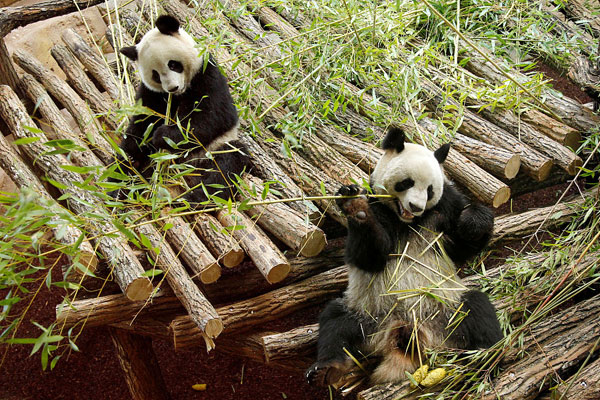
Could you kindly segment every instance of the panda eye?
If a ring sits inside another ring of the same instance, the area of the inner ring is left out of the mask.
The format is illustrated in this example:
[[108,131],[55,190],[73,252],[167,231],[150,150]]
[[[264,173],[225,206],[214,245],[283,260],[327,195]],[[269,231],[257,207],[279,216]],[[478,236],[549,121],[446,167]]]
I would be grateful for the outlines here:
[[400,181],[395,184],[394,188],[396,192],[402,192],[414,186],[414,182],[411,178],[407,178],[406,180]]
[[168,65],[169,69],[172,71],[179,73],[183,72],[183,68],[184,70],[182,63],[179,62],[174,60],[170,60],[167,65]]
[[434,194],[432,185],[429,185],[427,189],[427,199],[428,201],[431,200]]
[[160,76],[158,72],[155,70],[153,70],[152,73],[152,78],[155,82],[160,84],[161,82]]

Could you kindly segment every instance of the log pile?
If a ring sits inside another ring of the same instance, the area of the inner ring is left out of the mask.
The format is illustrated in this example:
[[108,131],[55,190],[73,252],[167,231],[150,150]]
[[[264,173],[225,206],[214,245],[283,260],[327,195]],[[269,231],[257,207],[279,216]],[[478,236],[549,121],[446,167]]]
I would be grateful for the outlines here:
[[[251,174],[245,175],[240,201],[253,200],[253,205],[240,211],[226,208],[210,213],[174,213],[168,207],[158,211],[135,207],[120,215],[106,205],[112,200],[89,190],[116,159],[114,132],[121,131],[128,121],[112,111],[127,104],[127,83],[136,77],[118,78],[134,71],[122,58],[115,64],[123,67],[117,75],[104,56],[74,31],[68,29],[50,51],[67,77],[66,82],[25,50],[16,50],[11,57],[20,70],[14,87],[0,86],[0,118],[9,130],[0,135],[0,165],[19,187],[33,189],[58,216],[70,212],[94,217],[84,234],[74,223],[54,232],[64,246],[79,245],[79,256],[63,267],[65,278],[85,283],[83,270],[100,273],[103,262],[122,293],[110,293],[91,298],[76,293],[56,310],[59,329],[108,325],[132,393],[145,398],[145,380],[154,380],[158,387],[165,385],[150,365],[157,365],[153,353],[147,353],[136,336],[169,338],[176,348],[200,345],[294,371],[303,371],[314,358],[318,325],[310,324],[279,332],[263,329],[265,323],[340,295],[348,281],[341,242],[327,243],[325,226],[347,223],[332,199],[341,184],[366,182],[382,151],[373,144],[384,135],[373,104],[384,110],[391,125],[403,127],[415,141],[433,149],[442,144],[443,121],[458,124],[446,166],[447,174],[474,197],[496,208],[506,203],[512,195],[572,178],[584,161],[572,151],[581,138],[600,123],[599,116],[572,100],[549,90],[545,95],[547,109],[527,111],[521,115],[512,110],[470,108],[458,113],[458,102],[444,96],[442,71],[420,80],[424,109],[409,116],[398,113],[391,89],[377,86],[378,101],[352,82],[337,78],[328,83],[355,100],[329,113],[326,120],[314,120],[314,132],[296,132],[303,145],[281,152],[286,135],[277,124],[295,111],[270,63],[286,56],[288,42],[312,27],[304,15],[279,14],[264,5],[240,14],[244,7],[233,0],[226,1],[221,11],[204,4],[192,9],[177,0],[170,0],[159,7],[188,24],[187,29],[196,37],[211,37],[211,31],[202,22],[207,17],[220,19],[220,28],[236,45],[215,48],[213,54],[231,81],[253,80],[250,108],[261,110],[261,122],[242,120],[242,138],[255,164]],[[596,309],[596,317],[586,318],[586,329],[566,328],[538,344],[556,356],[550,364],[534,357],[515,362],[519,370],[507,370],[494,381],[495,393],[532,397],[546,382],[543,377],[554,371],[567,378],[568,366],[581,361],[598,333],[597,301],[584,305]],[[585,193],[557,206],[497,217],[493,243],[520,238],[568,222],[581,203],[598,194]],[[107,11],[107,39],[117,51],[121,39],[127,46],[140,37],[138,27],[152,25],[148,9],[124,14],[119,26]],[[500,84],[507,79],[475,54],[464,63],[466,69],[491,84]],[[359,399],[385,399],[410,392],[407,385],[391,385],[360,392]],[[13,29],[18,18],[34,20],[40,7],[16,8],[0,16]],[[49,139],[68,141],[77,147],[68,157],[50,152],[44,145]],[[575,393],[582,385],[578,376],[558,386],[559,393]],[[512,304],[499,302],[495,305],[509,316],[516,314]],[[304,82],[320,85],[318,73],[303,73]],[[564,337],[577,334],[581,343],[566,348]],[[51,12],[64,12],[72,2],[55,2]],[[49,177],[58,189],[50,188],[35,175]],[[27,139],[16,147],[3,135]],[[593,374],[599,364],[593,361],[583,372]],[[37,114],[30,116],[25,106],[34,102]],[[527,79],[514,69],[505,71],[520,80]],[[69,113],[78,126],[74,130],[64,117]],[[502,266],[488,274],[499,274],[511,267]],[[598,381],[589,379],[589,386],[597,390]],[[6,60],[0,57],[0,72],[6,68]],[[467,105],[476,106],[478,100],[467,98]],[[248,53],[258,51],[261,57],[248,57]],[[135,229],[124,234],[125,223]],[[475,278],[466,281],[476,288]],[[560,322],[562,313],[551,317]],[[363,141],[369,135],[377,140]]]

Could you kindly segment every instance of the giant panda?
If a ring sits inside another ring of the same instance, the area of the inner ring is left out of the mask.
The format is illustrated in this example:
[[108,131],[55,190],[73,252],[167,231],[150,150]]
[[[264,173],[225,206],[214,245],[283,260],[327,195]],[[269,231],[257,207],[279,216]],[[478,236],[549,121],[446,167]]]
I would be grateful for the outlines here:
[[[192,202],[206,201],[206,195],[199,183],[203,183],[207,193],[214,194],[219,191],[221,196],[232,197],[234,190],[231,180],[233,174],[239,174],[250,165],[242,144],[238,140],[238,116],[228,86],[226,77],[222,74],[211,56],[200,57],[194,40],[180,25],[177,19],[168,15],[161,15],[155,22],[155,28],[147,32],[137,45],[121,48],[119,52],[137,63],[141,82],[137,91],[136,100],[153,111],[153,115],[139,114],[132,117],[120,146],[131,160],[133,166],[143,173],[150,163],[149,155],[159,150],[175,151],[170,144],[175,143],[177,149],[183,156],[182,161],[195,169],[184,177],[192,191],[185,196]],[[171,97],[170,115],[175,124],[164,124],[169,93]],[[187,140],[183,138],[182,129],[186,132]]]
[[343,297],[331,301],[319,315],[318,361],[307,370],[306,376],[310,383],[333,384],[354,367],[353,357],[369,356],[378,361],[371,375],[373,383],[398,382],[405,379],[405,372],[412,373],[419,365],[425,348],[441,347],[467,349],[488,348],[502,338],[502,332],[493,306],[485,294],[476,290],[468,290],[457,275],[455,265],[478,253],[488,243],[493,227],[493,215],[487,207],[470,201],[445,177],[442,165],[449,151],[448,143],[432,152],[420,145],[405,142],[403,130],[391,128],[382,142],[384,153],[372,173],[370,185],[375,194],[386,194],[392,197],[366,197],[363,190],[356,185],[344,186],[339,189],[338,195],[360,197],[336,199],[348,219],[348,233],[345,249],[345,261],[349,268],[348,285]]

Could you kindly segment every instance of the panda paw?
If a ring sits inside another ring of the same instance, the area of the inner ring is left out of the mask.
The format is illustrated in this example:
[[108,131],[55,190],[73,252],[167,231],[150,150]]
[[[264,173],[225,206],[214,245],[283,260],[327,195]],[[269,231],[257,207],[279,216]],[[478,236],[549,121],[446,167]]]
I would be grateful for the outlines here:
[[176,143],[177,142],[176,137],[179,134],[177,126],[172,126],[162,125],[154,131],[152,139],[152,145],[157,149],[170,149],[173,147],[165,139],[167,138]]
[[336,383],[346,375],[352,373],[353,365],[352,360],[347,360],[344,362],[340,361],[328,362],[329,363],[318,362],[314,363],[305,373],[305,377],[310,385],[323,386],[331,385]]
[[364,190],[358,185],[344,185],[338,190],[337,195],[340,196],[357,196],[359,197],[347,198],[339,198],[335,200],[337,204],[347,217],[362,221],[366,220],[369,214],[369,205],[367,197],[361,194]]
[[494,218],[492,212],[486,207],[480,204],[470,204],[464,208],[460,215],[457,228],[463,238],[467,240],[478,241],[491,235],[493,228],[493,224]]

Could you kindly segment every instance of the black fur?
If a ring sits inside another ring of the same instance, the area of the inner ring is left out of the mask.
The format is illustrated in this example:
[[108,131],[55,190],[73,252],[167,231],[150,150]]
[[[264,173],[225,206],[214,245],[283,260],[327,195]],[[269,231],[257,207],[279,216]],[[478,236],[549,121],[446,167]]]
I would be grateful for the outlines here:
[[119,50],[120,54],[121,53],[133,61],[137,61],[138,57],[138,54],[136,46],[127,46],[129,47],[124,47]]
[[384,150],[388,150],[393,149],[400,153],[404,149],[405,135],[404,131],[399,128],[390,127],[388,131],[381,144],[381,148]]
[[[185,177],[189,186],[193,188],[202,182],[206,184],[215,184],[231,187],[230,179],[232,174],[238,174],[249,165],[249,160],[241,143],[236,142],[236,146],[241,151],[215,155],[213,160],[203,159],[194,160],[193,152],[207,147],[215,140],[238,124],[237,110],[234,105],[225,77],[211,58],[204,70],[197,73],[192,80],[189,88],[180,95],[172,96],[171,111],[176,115],[173,119],[179,119],[181,126],[186,130],[189,126],[188,141],[183,143],[184,137],[177,125],[164,125],[164,120],[161,116],[139,114],[133,117],[126,131],[126,136],[121,143],[121,147],[130,158],[138,170],[144,171],[150,162],[149,155],[160,149],[172,150],[165,137],[177,144],[180,151],[193,150],[187,162],[199,170]],[[144,106],[153,110],[160,115],[166,115],[168,94],[155,92],[140,84],[136,97]],[[201,189],[196,189],[188,198],[194,201],[204,201],[206,197]],[[142,139],[152,123],[154,125],[147,144],[142,145]],[[213,194],[222,189],[207,187],[208,194]],[[216,150],[231,150],[228,145]],[[230,193],[225,193],[225,197],[230,197]]]
[[502,333],[500,325],[496,316],[496,312],[495,308],[484,293],[476,290],[472,290],[463,294],[462,299],[463,305],[460,311],[465,315],[450,336],[461,348],[471,350],[490,347],[502,339]]
[[162,34],[167,35],[171,35],[178,32],[180,26],[179,21],[175,18],[169,15],[161,15],[156,19],[155,25]]
[[450,144],[446,143],[441,146],[436,150],[434,152],[434,156],[438,161],[441,165],[444,162],[447,157],[450,148]]

